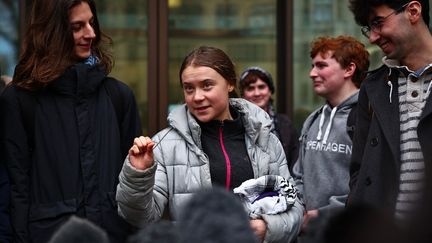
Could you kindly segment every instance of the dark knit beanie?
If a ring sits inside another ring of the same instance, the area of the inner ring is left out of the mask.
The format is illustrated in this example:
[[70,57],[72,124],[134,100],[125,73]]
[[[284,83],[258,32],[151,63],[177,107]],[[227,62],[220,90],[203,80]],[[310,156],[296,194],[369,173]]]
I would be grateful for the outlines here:
[[272,77],[270,73],[259,67],[255,66],[253,67],[249,67],[243,71],[240,77],[240,90],[242,94],[245,87],[246,86],[249,84],[246,85],[245,82],[251,75],[257,76],[258,77],[267,84],[272,93],[274,93],[275,89]]

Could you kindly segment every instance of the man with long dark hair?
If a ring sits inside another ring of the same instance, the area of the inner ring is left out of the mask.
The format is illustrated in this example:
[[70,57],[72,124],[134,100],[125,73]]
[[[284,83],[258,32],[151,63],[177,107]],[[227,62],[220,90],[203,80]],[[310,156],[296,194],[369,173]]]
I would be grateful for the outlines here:
[[112,78],[107,77],[112,67],[112,60],[106,47],[112,41],[100,31],[94,0],[34,0],[27,33],[24,37],[22,52],[11,85],[6,88],[1,98],[2,117],[1,142],[5,152],[1,155],[9,170],[11,181],[11,215],[15,242],[47,242],[56,229],[72,215],[86,218],[106,230],[112,242],[124,242],[132,227],[118,216],[115,200],[115,190],[123,160],[135,136],[141,134],[140,120],[133,93],[126,85]]

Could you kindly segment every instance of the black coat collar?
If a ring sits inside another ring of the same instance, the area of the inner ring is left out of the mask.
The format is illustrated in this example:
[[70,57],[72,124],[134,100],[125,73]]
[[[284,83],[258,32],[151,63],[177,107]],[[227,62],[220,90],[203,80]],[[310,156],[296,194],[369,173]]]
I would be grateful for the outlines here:
[[66,70],[62,76],[48,85],[48,89],[57,93],[65,95],[78,96],[87,96],[96,92],[102,83],[102,82],[106,76],[105,72],[97,66],[91,66],[87,64],[78,63],[66,69]]

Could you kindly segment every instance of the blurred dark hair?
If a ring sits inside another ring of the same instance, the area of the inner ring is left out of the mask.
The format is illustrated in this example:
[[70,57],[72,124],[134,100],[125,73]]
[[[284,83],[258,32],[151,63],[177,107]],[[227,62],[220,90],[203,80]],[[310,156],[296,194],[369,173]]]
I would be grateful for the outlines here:
[[96,242],[101,243],[109,243],[109,239],[106,232],[102,229],[87,219],[81,218],[75,216],[71,216],[68,221],[67,221],[54,233],[52,237],[48,243],[73,243],[77,242],[84,243],[92,243]]
[[[385,5],[395,10],[399,8],[405,4],[411,2],[410,0],[349,0],[349,9],[353,12],[356,23],[362,26],[369,26],[368,20],[373,8],[380,6]],[[429,13],[429,0],[416,0],[421,4],[422,8],[422,17],[425,24],[429,27],[430,18]]]
[[98,64],[108,73],[111,71],[113,64],[112,58],[108,48],[111,44],[112,40],[101,32],[98,19],[94,0],[34,0],[27,31],[24,37],[22,50],[15,72],[13,79],[13,83],[22,88],[30,90],[34,90],[47,85],[50,82],[61,76],[67,68],[77,62],[74,56],[74,45],[73,33],[69,21],[70,9],[82,3],[86,3],[89,5],[94,17],[94,24],[93,26],[96,37],[92,43],[92,54],[96,56],[99,60]]
[[256,243],[258,241],[250,226],[249,218],[239,198],[219,187],[213,187],[213,189],[206,190],[195,193],[191,200],[185,205],[179,218],[178,224],[182,233],[182,243],[218,243],[222,242],[227,243]]
[[180,241],[180,233],[178,229],[174,223],[170,221],[161,220],[161,221],[156,222],[148,225],[133,235],[128,239],[127,243],[172,243]]
[[181,67],[179,71],[179,78],[181,86],[182,84],[182,74],[185,69],[190,66],[203,66],[211,68],[220,74],[228,83],[234,87],[234,91],[230,92],[230,97],[237,97],[236,87],[237,79],[234,64],[226,53],[220,49],[213,47],[201,46],[189,53],[184,59],[182,63]]

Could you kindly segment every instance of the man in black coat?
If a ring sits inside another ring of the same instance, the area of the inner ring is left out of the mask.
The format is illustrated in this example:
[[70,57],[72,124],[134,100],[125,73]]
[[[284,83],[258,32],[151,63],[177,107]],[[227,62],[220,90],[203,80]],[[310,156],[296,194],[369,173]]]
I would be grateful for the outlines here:
[[369,74],[361,87],[358,103],[356,129],[353,142],[353,151],[350,172],[351,176],[350,183],[351,190],[348,201],[348,206],[363,204],[371,205],[382,210],[390,209],[396,219],[411,219],[418,212],[423,212],[430,207],[422,208],[428,203],[424,203],[430,196],[429,190],[431,180],[432,144],[430,139],[432,134],[432,101],[430,95],[432,83],[432,36],[429,30],[429,1],[389,0],[350,0],[350,8],[354,14],[356,22],[362,26],[361,30],[370,43],[378,45],[384,53],[383,66]]

